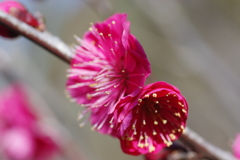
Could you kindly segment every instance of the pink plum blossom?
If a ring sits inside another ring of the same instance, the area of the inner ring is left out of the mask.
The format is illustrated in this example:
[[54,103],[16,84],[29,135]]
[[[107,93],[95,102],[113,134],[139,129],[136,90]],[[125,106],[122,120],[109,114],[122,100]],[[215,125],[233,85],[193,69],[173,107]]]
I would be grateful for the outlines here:
[[236,158],[240,159],[240,135],[239,133],[236,137],[234,142],[232,146],[233,153]]
[[114,15],[102,22],[96,23],[90,27],[88,32],[85,33],[83,39],[77,38],[81,45],[76,48],[76,53],[71,62],[71,68],[68,72],[67,89],[73,100],[87,108],[79,117],[81,119],[86,112],[91,111],[91,123],[93,124],[93,128],[104,134],[116,135],[112,129],[113,127],[110,122],[112,121],[112,114],[118,101],[123,97],[134,92],[134,91],[139,90],[143,87],[146,79],[150,73],[150,64],[142,47],[138,41],[130,32],[130,23],[127,19],[127,14],[118,14],[120,13]]
[[[5,12],[15,17],[33,27],[36,28],[41,31],[44,30],[45,26],[42,22],[34,17],[22,4],[16,1],[12,0],[8,0],[0,2],[0,10]],[[4,37],[11,38],[17,37],[20,34],[16,32],[6,27],[7,26],[0,25],[0,35]]]
[[28,102],[27,97],[22,86],[19,84],[15,84],[4,90],[0,94],[0,149],[2,153],[1,155],[10,160],[50,160],[54,154],[60,151],[59,145],[39,124],[39,119],[35,112],[31,108],[31,106]]
[[121,99],[117,105],[114,114],[116,127],[121,144],[122,150],[126,153],[134,155],[144,154],[151,153],[155,154],[159,152],[163,147],[171,145],[173,140],[176,140],[183,132],[186,125],[186,121],[188,112],[188,106],[187,102],[180,92],[177,88],[167,83],[163,82],[157,82],[145,86],[140,93],[136,92]]

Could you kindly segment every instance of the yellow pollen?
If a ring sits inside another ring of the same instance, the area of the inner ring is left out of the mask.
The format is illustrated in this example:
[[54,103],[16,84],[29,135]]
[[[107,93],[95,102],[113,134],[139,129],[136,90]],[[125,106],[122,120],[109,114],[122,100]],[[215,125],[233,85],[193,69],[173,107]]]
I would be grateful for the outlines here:
[[142,99],[138,99],[138,102],[141,103],[142,101]]
[[178,102],[179,105],[182,105],[181,102]]
[[157,132],[153,131],[153,135],[157,135]]
[[154,102],[157,104],[159,104],[159,101]]
[[168,96],[168,94],[165,95]]
[[185,107],[183,104],[182,107]]
[[117,41],[114,41],[115,44],[117,44]]
[[176,97],[175,93],[173,96]]
[[166,124],[167,122],[167,120],[162,120],[163,124]]
[[92,83],[94,84],[90,84],[89,87],[94,87],[98,85],[98,83]]
[[181,129],[178,129],[178,132],[181,132]]
[[89,31],[92,31],[94,29],[91,27],[90,26]]
[[156,95],[158,94],[154,93],[151,95],[155,98],[158,96]]
[[114,85],[114,88],[118,87],[116,86],[118,85]]
[[145,95],[145,98],[149,98],[149,95]]
[[141,140],[145,139],[144,138],[141,134],[140,139]]
[[137,135],[137,132],[132,133],[135,135]]
[[115,24],[117,22],[113,21],[112,20],[112,24]]
[[180,118],[181,117],[180,113],[174,113],[175,115],[176,116]]
[[87,94],[86,96],[89,101],[92,97],[92,95],[88,93]]
[[156,121],[154,121],[154,125],[158,125],[158,122]]
[[125,71],[126,70],[122,70],[123,74]]
[[172,144],[172,142],[166,142],[167,147],[170,147]]
[[98,33],[102,36],[103,36],[103,33]]
[[145,146],[146,147],[150,146],[149,145],[146,141]]
[[94,131],[95,129],[94,125],[92,128],[91,126],[91,130]]
[[175,135],[171,133],[170,135],[169,135],[172,140],[175,140],[176,138],[176,136]]
[[109,95],[111,93],[108,91],[104,92]]
[[167,102],[170,102],[168,99]]
[[138,145],[139,148],[143,148],[144,146],[145,145],[141,143],[139,144]]
[[184,126],[183,125],[179,126],[182,128],[180,129],[184,129]]
[[155,114],[156,113],[159,111],[155,110]]
[[176,133],[175,130],[172,130],[172,133]]
[[113,128],[114,126],[115,125],[110,125],[110,128]]
[[112,48],[109,50],[113,51],[115,49]]
[[181,112],[186,113],[186,110],[184,109],[181,110],[183,111]]
[[132,129],[136,128],[135,127],[135,125],[132,125]]
[[155,147],[154,146],[150,146],[149,149],[150,154],[151,152],[155,151]]
[[144,120],[143,119],[143,124],[146,125],[146,121]]
[[109,38],[111,35],[112,34],[108,34]]

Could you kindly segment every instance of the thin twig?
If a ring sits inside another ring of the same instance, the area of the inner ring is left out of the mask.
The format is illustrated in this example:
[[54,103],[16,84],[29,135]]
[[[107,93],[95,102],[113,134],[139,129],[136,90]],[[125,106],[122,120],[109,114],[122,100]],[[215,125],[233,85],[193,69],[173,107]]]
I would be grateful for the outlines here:
[[12,16],[2,11],[0,11],[0,24],[2,24],[16,31],[27,38],[44,48],[58,57],[64,61],[68,63],[69,63],[73,53],[69,47],[57,37],[52,35],[47,32],[41,32],[37,30],[23,22]]
[[185,130],[184,134],[182,134],[181,139],[181,140],[189,145],[198,153],[200,153],[206,156],[207,157],[218,160],[234,160],[236,159],[232,154],[221,149],[211,144],[204,139],[199,135],[189,128],[187,127]]
[[[71,58],[73,54],[70,48],[57,37],[55,36],[50,35],[49,33],[43,32],[38,31],[24,23],[13,17],[1,11],[0,12],[0,23],[7,26],[12,29],[18,32],[27,38],[33,41],[37,44],[41,46],[66,62],[69,63]],[[187,128],[185,133],[182,135],[181,139],[186,143],[196,150],[199,153],[218,160],[235,160],[234,156],[228,152],[224,151],[213,145],[204,140],[203,138],[193,131],[191,129]]]

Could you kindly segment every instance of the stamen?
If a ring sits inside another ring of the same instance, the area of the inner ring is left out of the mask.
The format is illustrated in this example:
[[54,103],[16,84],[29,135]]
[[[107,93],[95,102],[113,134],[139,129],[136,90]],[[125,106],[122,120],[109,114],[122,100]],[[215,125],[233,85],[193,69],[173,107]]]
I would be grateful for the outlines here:
[[158,94],[154,93],[151,95],[155,98],[158,96],[156,95]]
[[184,109],[182,109],[182,112],[184,113],[188,112]]
[[143,125],[146,125],[146,121],[144,119],[143,121]]
[[162,120],[163,124],[166,124],[167,122],[167,120]]

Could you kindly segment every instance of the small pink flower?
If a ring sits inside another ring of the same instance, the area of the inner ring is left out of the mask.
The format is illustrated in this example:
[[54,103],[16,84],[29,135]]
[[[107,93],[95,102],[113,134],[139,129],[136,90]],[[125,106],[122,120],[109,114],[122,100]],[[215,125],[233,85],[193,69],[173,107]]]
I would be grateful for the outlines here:
[[240,135],[239,133],[236,137],[234,142],[232,146],[233,153],[236,158],[240,159]]
[[[16,1],[12,0],[5,0],[7,1],[0,2],[0,10],[1,10],[15,17],[33,27],[39,29],[37,30],[43,31],[45,27],[45,24],[41,21],[35,18],[22,4]],[[4,37],[13,38],[18,36],[20,34],[2,25],[0,25],[0,35]]]
[[13,160],[50,160],[54,154],[60,151],[60,147],[58,143],[50,136],[49,132],[45,131],[39,124],[39,119],[35,112],[31,108],[31,106],[28,102],[27,97],[22,86],[19,84],[15,84],[0,93],[0,144],[1,156],[5,156],[5,158]]
[[114,117],[118,120],[114,122],[117,126],[119,139],[120,139],[122,150],[126,153],[136,155],[150,153],[154,154],[159,152],[163,147],[171,145],[173,140],[175,140],[181,135],[185,128],[188,110],[188,106],[187,102],[180,92],[177,88],[167,83],[163,82],[155,82],[157,83],[150,84],[144,87],[141,92],[134,92],[136,93],[125,97],[120,100],[115,109]]
[[80,116],[80,118],[88,111],[92,111],[91,120],[94,129],[98,129],[101,133],[112,134],[112,130],[109,122],[112,119],[111,114],[115,108],[115,104],[123,97],[133,92],[142,88],[146,79],[150,73],[150,64],[142,47],[138,41],[130,32],[130,23],[127,19],[127,14],[115,14],[103,22],[94,24],[90,27],[90,31],[86,32],[83,39],[78,39],[81,44],[82,45],[76,48],[76,53],[71,63],[71,68],[68,73],[67,89],[71,96],[77,103],[82,104],[87,108]]

